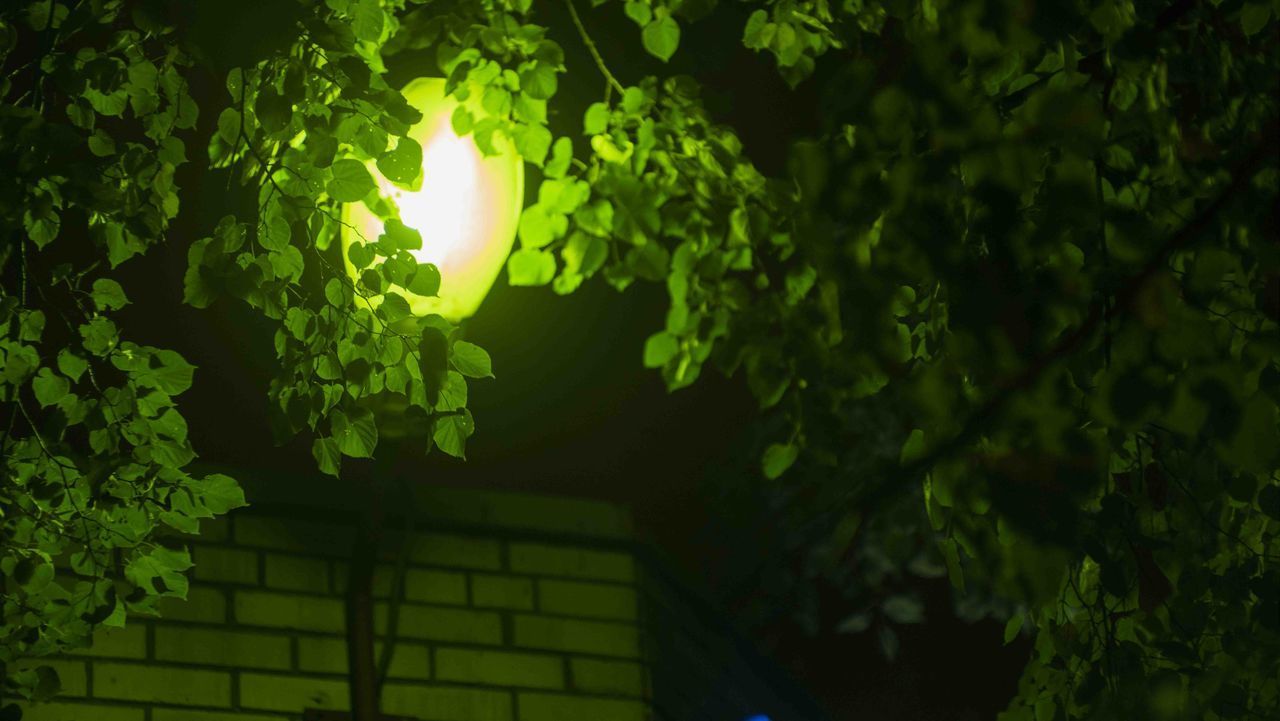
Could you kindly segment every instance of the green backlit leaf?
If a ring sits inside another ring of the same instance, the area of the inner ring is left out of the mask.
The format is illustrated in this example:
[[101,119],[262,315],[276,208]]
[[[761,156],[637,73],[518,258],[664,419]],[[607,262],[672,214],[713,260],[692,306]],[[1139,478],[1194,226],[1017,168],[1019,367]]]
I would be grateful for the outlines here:
[[905,624],[912,624],[921,623],[924,619],[924,608],[922,602],[916,597],[904,595],[894,595],[886,599],[882,605],[882,609],[887,617],[896,623]]
[[752,12],[747,21],[743,33],[743,46],[752,49],[763,49],[767,42],[764,32],[768,19],[767,11],[759,9]]
[[563,177],[568,170],[572,159],[573,149],[571,140],[566,137],[560,137],[552,144],[551,157],[546,163],[544,170],[545,177],[554,179]]
[[521,90],[532,98],[545,100],[554,96],[556,92],[558,83],[555,68],[546,63],[538,62],[520,74],[520,84]]
[[420,231],[408,226],[399,220],[391,219],[386,221],[382,238],[379,240],[385,240],[393,249],[404,250],[419,250],[422,246],[422,237]]
[[91,294],[95,306],[101,311],[116,310],[124,307],[129,302],[120,284],[113,280],[106,278],[99,278],[94,281]]
[[458,341],[453,344],[451,359],[452,364],[462,375],[473,378],[480,378],[493,377],[490,355],[483,349],[478,346],[465,341]]
[[128,562],[125,567],[125,576],[133,583],[157,595],[185,598],[188,590],[188,581],[183,572],[192,567],[189,553],[185,548],[173,549],[157,546],[148,551],[137,553]]
[[401,295],[394,293],[387,293],[383,298],[377,309],[378,316],[383,319],[386,323],[390,324],[411,316],[412,312],[408,303]]
[[679,44],[681,32],[679,25],[671,16],[667,15],[649,23],[643,28],[642,35],[644,48],[652,55],[665,62],[673,56]]
[[437,447],[449,455],[460,458],[465,458],[465,443],[475,430],[473,420],[469,411],[464,411],[459,415],[448,415],[437,420],[433,434],[433,439]]
[[509,282],[514,286],[533,286],[544,285],[551,282],[555,275],[556,265],[554,257],[551,253],[533,248],[523,248],[514,252],[508,260],[507,266]]
[[357,39],[367,42],[377,42],[380,38],[383,30],[385,19],[384,12],[378,0],[354,0],[348,11],[352,17],[352,29]]
[[335,409],[330,416],[333,438],[337,445],[337,449],[344,455],[357,458],[371,458],[379,437],[373,415],[368,409],[356,408],[348,414]]
[[73,381],[78,381],[88,368],[88,363],[82,358],[74,353],[69,349],[64,348],[59,353],[57,357],[57,363],[59,371]]
[[438,295],[441,279],[440,272],[434,264],[419,264],[412,275],[407,290],[417,295],[430,297]]
[[55,374],[47,368],[41,368],[32,382],[32,388],[39,405],[46,407],[54,405],[69,393],[70,387],[67,379]]
[[312,446],[312,454],[320,471],[329,475],[338,476],[341,462],[341,453],[337,439],[330,437],[319,437],[314,440]]
[[644,349],[643,360],[645,367],[652,368],[661,367],[677,355],[679,347],[678,338],[666,332],[659,332],[649,337],[646,341]]
[[588,135],[594,135],[602,133],[607,130],[609,118],[609,109],[607,105],[597,102],[589,106],[584,116],[583,125],[583,132]]
[[157,349],[152,353],[149,367],[140,373],[137,381],[140,385],[156,388],[170,395],[177,395],[190,388],[195,368],[176,352],[165,349]]
[[1243,32],[1248,36],[1256,35],[1267,25],[1272,13],[1272,7],[1265,2],[1247,2],[1241,12],[1240,21]]
[[337,202],[355,202],[363,199],[375,188],[374,180],[362,162],[352,159],[343,159],[334,163],[332,167],[332,178],[326,186],[327,193]]
[[289,126],[293,111],[291,102],[286,98],[282,96],[272,87],[267,87],[260,90],[255,101],[254,111],[258,121],[267,133],[278,133]]
[[406,184],[412,183],[421,174],[423,159],[423,151],[421,145],[410,137],[401,137],[395,148],[380,155],[377,160],[377,166],[380,172],[390,180],[397,183]]
[[790,468],[798,457],[799,449],[795,444],[774,444],[770,445],[765,452],[762,459],[762,471],[767,479],[773,480],[778,478]]
[[624,5],[625,14],[638,25],[643,27],[651,21],[652,17],[652,11],[648,2],[640,0],[627,0]]
[[248,506],[243,491],[235,480],[223,474],[211,474],[194,482],[194,488],[208,511],[213,514],[221,515],[235,509]]

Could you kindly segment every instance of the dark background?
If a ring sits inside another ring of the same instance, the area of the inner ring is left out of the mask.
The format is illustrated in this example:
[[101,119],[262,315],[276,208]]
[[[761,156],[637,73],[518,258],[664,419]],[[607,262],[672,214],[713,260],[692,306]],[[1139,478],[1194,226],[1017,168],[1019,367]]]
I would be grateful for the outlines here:
[[[597,278],[566,298],[545,289],[510,288],[502,277],[466,330],[467,337],[491,352],[497,379],[472,383],[470,406],[478,424],[464,463],[440,455],[401,454],[396,470],[421,482],[455,486],[516,489],[613,501],[631,508],[640,537],[653,543],[730,609],[739,603],[740,571],[778,560],[743,556],[734,540],[734,509],[716,501],[722,488],[754,478],[758,448],[753,432],[755,405],[740,379],[726,379],[708,370],[694,387],[668,395],[659,376],[640,364],[644,338],[661,328],[666,307],[665,288],[641,284],[619,294]],[[221,76],[199,70],[194,89],[202,110],[198,138],[187,143],[193,162],[179,171],[184,206],[165,246],[123,267],[132,304],[122,313],[137,342],[173,348],[199,367],[194,387],[180,399],[200,460],[294,473],[314,471],[307,437],[275,447],[268,421],[267,387],[275,364],[271,325],[243,305],[223,299],[205,311],[183,306],[181,282],[189,243],[207,234],[221,215],[245,209],[225,174],[204,170],[199,159],[225,97]],[[997,623],[963,624],[950,612],[950,589],[945,580],[924,585],[928,623],[903,629],[901,653],[892,665],[882,659],[872,634],[839,635],[825,628],[814,638],[786,621],[746,631],[837,719],[991,719],[1012,696],[1027,647],[1002,648]],[[700,80],[712,115],[738,130],[750,158],[769,176],[785,173],[788,141],[822,131],[822,93],[824,69],[793,91],[779,78],[771,58],[742,49],[740,38],[746,12],[731,2],[686,31],[678,54],[667,69],[641,51],[638,29],[621,14],[620,2],[592,11],[579,2],[588,27],[614,73],[626,85],[648,74],[690,73]],[[538,2],[539,11],[568,56],[551,123],[558,136],[579,134],[582,111],[603,94],[604,83],[559,2]],[[393,86],[405,82],[435,63],[411,55],[391,62]],[[525,182],[532,192],[537,186],[536,171]]]

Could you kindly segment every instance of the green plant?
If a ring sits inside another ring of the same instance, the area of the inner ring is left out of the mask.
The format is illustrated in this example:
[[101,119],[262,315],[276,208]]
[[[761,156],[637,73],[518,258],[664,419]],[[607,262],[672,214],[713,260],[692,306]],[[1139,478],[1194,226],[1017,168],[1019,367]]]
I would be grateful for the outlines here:
[[[588,19],[567,2],[571,29],[590,50],[606,88],[572,132],[556,137],[547,119],[564,71],[563,53],[529,0],[230,3],[182,22],[162,0],[36,1],[1,10],[0,144],[3,247],[4,458],[4,631],[0,661],[44,655],[84,642],[90,629],[183,592],[186,552],[154,540],[160,523],[182,530],[244,502],[230,479],[184,474],[192,455],[173,397],[190,383],[191,367],[171,352],[128,344],[109,316],[128,300],[112,269],[158,242],[178,209],[172,170],[187,158],[184,134],[200,120],[185,86],[192,72],[216,72],[226,87],[207,153],[211,167],[231,169],[253,193],[253,211],[228,218],[190,247],[185,300],[198,308],[230,296],[275,321],[279,366],[270,390],[282,435],[312,433],[318,467],[337,475],[343,457],[371,457],[379,440],[375,405],[395,404],[425,444],[461,456],[475,425],[466,407],[467,378],[490,376],[489,357],[440,317],[416,318],[391,294],[376,308],[368,301],[392,284],[430,292],[439,275],[411,259],[421,235],[407,228],[356,243],[347,257],[365,272],[352,284],[337,253],[341,204],[363,202],[383,218],[396,218],[364,166],[370,158],[393,181],[412,184],[414,112],[383,78],[387,57],[430,52],[455,93],[480,92],[484,115],[456,114],[453,127],[484,145],[506,136],[541,176],[508,265],[509,282],[569,293],[597,274],[620,290],[639,280],[666,284],[671,310],[643,353],[673,390],[694,383],[707,363],[744,376],[776,438],[762,451],[763,492],[783,498],[775,524],[807,580],[771,590],[789,600],[819,579],[848,591],[846,631],[875,626],[887,653],[897,648],[893,625],[920,620],[918,599],[893,592],[903,574],[949,574],[962,612],[1008,619],[1007,636],[1034,633],[1036,649],[1006,719],[1265,717],[1280,704],[1278,613],[1280,248],[1275,242],[1277,3],[1113,0],[1028,4],[1008,0],[894,1],[760,0],[740,29],[745,47],[773,55],[786,81],[828,84],[824,133],[794,144],[787,176],[767,178],[746,159],[739,136],[710,117],[691,77],[620,77],[591,38]],[[637,26],[637,43],[661,62],[678,53],[683,27],[715,23],[716,0],[629,0],[621,9]],[[10,674],[19,695],[48,696],[57,682],[41,670]],[[88,549],[67,559],[78,580],[69,590],[52,573],[69,544]],[[68,244],[90,241],[97,253],[75,258]]]

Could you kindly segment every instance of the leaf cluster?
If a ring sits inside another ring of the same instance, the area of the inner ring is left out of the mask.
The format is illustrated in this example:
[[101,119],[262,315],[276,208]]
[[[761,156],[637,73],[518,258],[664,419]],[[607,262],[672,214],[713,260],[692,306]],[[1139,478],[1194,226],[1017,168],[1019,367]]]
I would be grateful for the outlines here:
[[127,291],[114,276],[118,267],[160,242],[180,207],[174,172],[188,160],[183,134],[194,127],[200,114],[187,86],[192,61],[151,18],[117,3],[43,2],[7,4],[0,13],[0,168],[0,219],[5,239],[0,252],[0,459],[0,662],[6,669],[4,695],[40,699],[56,694],[60,682],[51,667],[19,662],[86,646],[96,626],[123,626],[129,614],[154,614],[160,598],[186,596],[189,555],[175,535],[198,533],[198,522],[245,504],[233,479],[220,475],[196,476],[185,470],[195,455],[175,399],[191,385],[195,368],[174,351],[133,343],[118,323],[119,312],[130,303]]

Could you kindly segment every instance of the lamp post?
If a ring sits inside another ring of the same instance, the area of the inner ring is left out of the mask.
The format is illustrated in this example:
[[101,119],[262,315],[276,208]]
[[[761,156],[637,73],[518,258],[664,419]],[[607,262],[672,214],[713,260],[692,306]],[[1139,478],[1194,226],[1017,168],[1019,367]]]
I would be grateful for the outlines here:
[[[443,78],[418,78],[401,90],[408,103],[423,114],[407,135],[422,146],[422,172],[412,188],[390,181],[370,162],[379,197],[397,211],[401,222],[422,234],[422,247],[411,252],[419,264],[434,264],[441,274],[438,296],[427,297],[393,285],[392,289],[406,299],[414,316],[438,314],[453,322],[473,315],[501,271],[513,243],[523,202],[523,162],[508,141],[494,137],[494,154],[485,155],[472,136],[461,137],[453,131],[452,116],[460,106],[482,117],[475,95],[462,103],[447,95]],[[372,585],[382,522],[381,477],[391,471],[394,447],[379,455],[384,462],[374,464],[365,519],[356,534],[348,577],[346,618],[352,718],[358,721],[381,721],[379,670],[375,661]],[[347,256],[353,241],[382,236],[385,222],[363,203],[350,203],[343,206],[342,254],[349,276],[358,281],[359,271]]]

